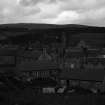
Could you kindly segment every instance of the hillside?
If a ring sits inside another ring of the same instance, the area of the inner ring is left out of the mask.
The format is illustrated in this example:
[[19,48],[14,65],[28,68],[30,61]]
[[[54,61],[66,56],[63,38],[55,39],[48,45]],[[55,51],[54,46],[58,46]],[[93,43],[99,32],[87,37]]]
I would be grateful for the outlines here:
[[72,24],[66,25],[62,25],[46,24],[29,24],[21,23],[19,24],[6,24],[0,25],[0,40],[3,42],[11,42],[11,40],[14,44],[17,43],[27,43],[27,41],[33,41],[38,40],[42,42],[43,43],[47,43],[48,45],[49,41],[51,43],[55,41],[57,35],[60,43],[61,41],[61,36],[64,35],[66,36],[67,40],[66,39],[67,45],[75,46],[80,40],[82,40],[86,41],[89,45],[100,47],[104,47],[105,45],[105,27],[100,27],[88,26]]

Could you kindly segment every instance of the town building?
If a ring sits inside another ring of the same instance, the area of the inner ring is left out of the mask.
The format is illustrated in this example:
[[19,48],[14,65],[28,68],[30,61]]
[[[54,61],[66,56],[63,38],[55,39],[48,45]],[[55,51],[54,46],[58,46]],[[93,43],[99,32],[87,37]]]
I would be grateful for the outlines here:
[[40,55],[37,60],[35,59],[28,59],[28,58],[24,60],[17,64],[17,71],[20,76],[23,76],[23,80],[25,78],[26,81],[30,79],[30,81],[34,81],[39,79],[43,81],[53,79],[51,80],[56,80],[58,75],[59,75],[60,70],[59,65],[56,61],[57,60],[53,61],[51,57],[46,51],[46,49],[43,49],[43,51]]
[[1,73],[5,73],[9,72],[7,73],[11,72],[15,72],[16,65],[17,61],[17,50],[16,49],[4,48],[0,48],[0,71]]
[[[66,49],[64,59],[64,70],[62,70],[61,75],[60,74],[59,78],[61,81],[61,85],[63,80],[63,82],[65,81],[67,86],[70,86],[72,84],[71,81],[77,82],[80,85],[82,81],[87,82],[93,83],[93,84],[98,82],[101,83],[103,82],[105,75],[105,65],[104,61],[105,63],[104,56],[104,50],[96,49],[97,48],[86,47],[86,52],[84,52],[83,47],[80,46],[84,46],[84,49],[86,45],[81,45],[81,41],[76,47],[68,47],[70,48]],[[83,44],[84,44],[83,40],[82,43]]]

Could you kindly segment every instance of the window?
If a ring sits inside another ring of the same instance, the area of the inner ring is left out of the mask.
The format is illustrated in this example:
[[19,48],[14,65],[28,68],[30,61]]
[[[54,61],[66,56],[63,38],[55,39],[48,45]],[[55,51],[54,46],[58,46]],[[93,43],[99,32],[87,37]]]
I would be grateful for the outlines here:
[[15,57],[13,56],[0,56],[0,65],[11,65],[15,64]]

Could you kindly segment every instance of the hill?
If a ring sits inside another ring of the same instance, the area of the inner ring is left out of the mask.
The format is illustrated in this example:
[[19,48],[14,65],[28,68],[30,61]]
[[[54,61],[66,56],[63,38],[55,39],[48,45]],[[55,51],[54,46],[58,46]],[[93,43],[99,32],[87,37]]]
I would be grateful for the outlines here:
[[47,43],[48,45],[49,41],[51,43],[55,41],[57,36],[59,40],[59,42],[61,42],[61,39],[62,35],[65,35],[67,40],[66,39],[67,45],[73,46],[77,44],[80,40],[83,40],[90,45],[94,46],[95,47],[104,47],[105,45],[105,27],[99,27],[89,26],[73,24],[63,25],[46,24],[34,24],[24,23],[20,23],[18,24],[6,24],[0,25],[0,40],[3,42],[11,42],[11,40],[14,44],[17,43],[27,43],[27,41],[33,41],[38,40],[42,42],[43,43]]

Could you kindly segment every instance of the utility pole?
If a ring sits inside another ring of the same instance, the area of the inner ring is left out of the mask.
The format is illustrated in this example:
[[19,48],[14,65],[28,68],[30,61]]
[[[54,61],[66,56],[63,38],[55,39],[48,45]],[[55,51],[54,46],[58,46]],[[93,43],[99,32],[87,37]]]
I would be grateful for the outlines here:
[[60,61],[62,64],[61,63],[63,69],[64,67],[64,59],[65,53],[66,41],[66,37],[64,32],[63,31],[61,38],[61,42],[60,55],[60,59],[61,57]]

